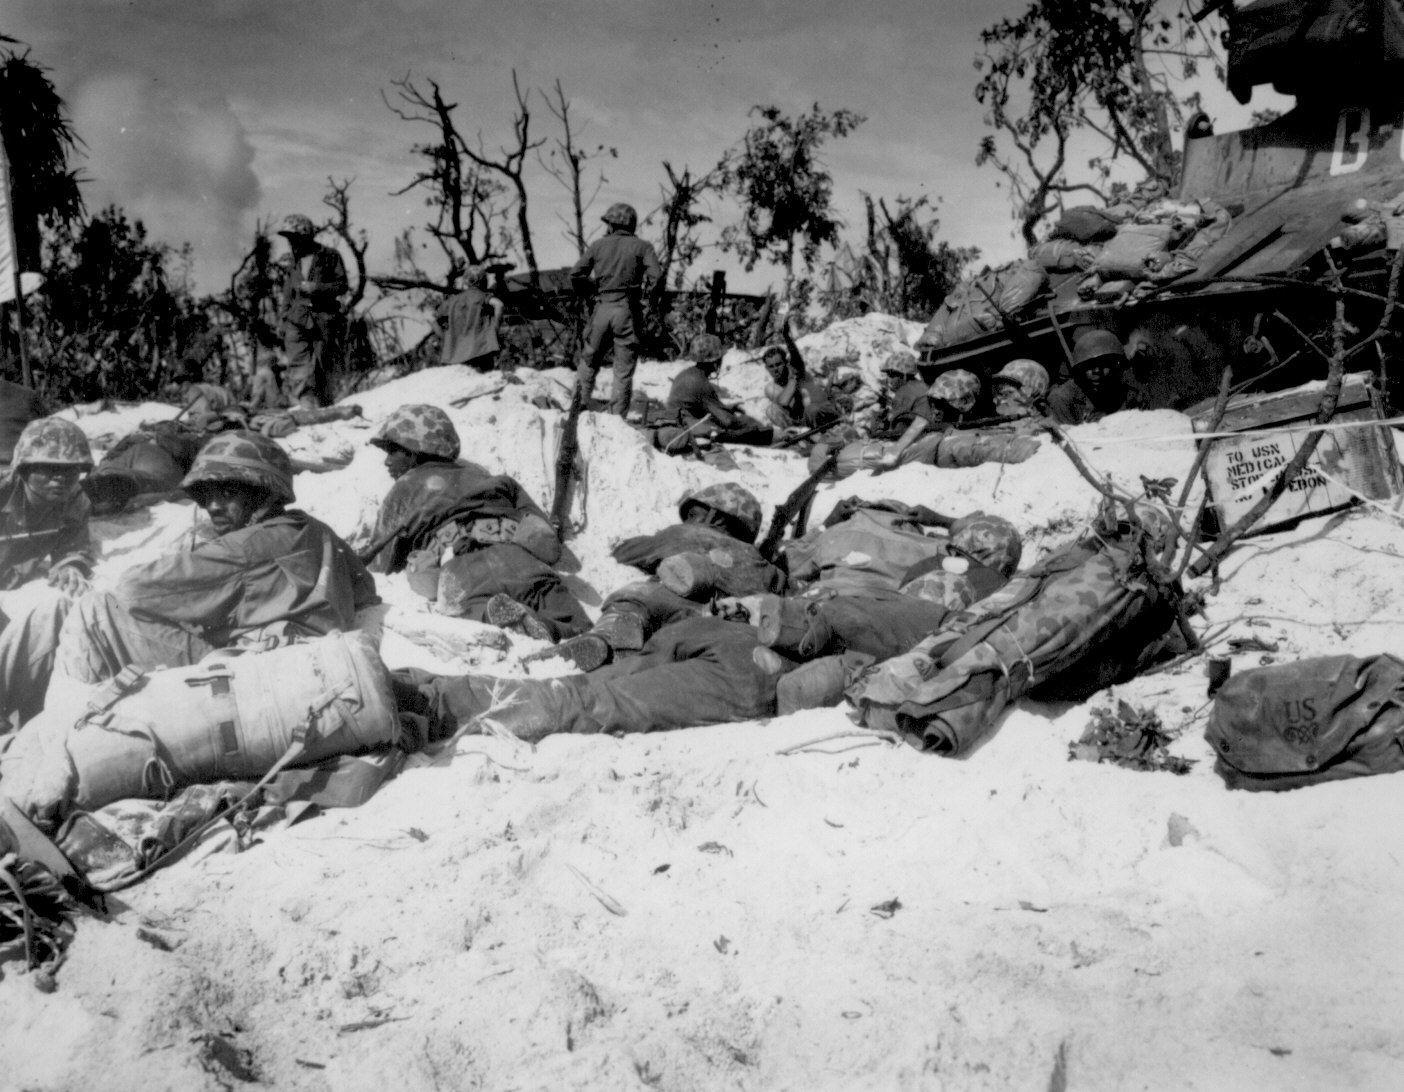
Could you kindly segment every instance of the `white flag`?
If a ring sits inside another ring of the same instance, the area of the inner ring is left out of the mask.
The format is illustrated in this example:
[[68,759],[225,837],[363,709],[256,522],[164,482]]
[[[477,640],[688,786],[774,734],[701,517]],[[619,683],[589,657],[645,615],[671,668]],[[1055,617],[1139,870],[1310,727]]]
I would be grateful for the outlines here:
[[[12,209],[9,165],[2,144],[0,144],[0,305],[15,299],[15,285],[17,256]],[[21,290],[26,296],[44,282],[42,275],[35,273],[23,273],[21,277]]]

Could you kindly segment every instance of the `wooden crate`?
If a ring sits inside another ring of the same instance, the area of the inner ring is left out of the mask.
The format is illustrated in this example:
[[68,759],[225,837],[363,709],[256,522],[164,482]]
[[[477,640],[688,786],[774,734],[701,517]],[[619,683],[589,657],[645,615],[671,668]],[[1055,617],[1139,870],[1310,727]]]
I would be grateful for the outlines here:
[[[1279,469],[1291,460],[1308,433],[1304,431],[1270,431],[1274,425],[1306,426],[1313,421],[1325,383],[1321,381],[1266,395],[1237,396],[1231,400],[1219,432],[1255,430],[1253,435],[1214,439],[1204,465],[1212,504],[1217,511],[1221,527],[1227,528],[1244,515],[1268,491]],[[1392,433],[1386,426],[1325,431],[1308,462],[1251,532],[1259,533],[1312,514],[1329,511],[1354,503],[1358,495],[1382,501],[1401,493],[1401,471]],[[1383,411],[1370,372],[1346,375],[1333,423],[1381,420]],[[1208,412],[1191,419],[1195,432],[1206,432],[1212,423]]]

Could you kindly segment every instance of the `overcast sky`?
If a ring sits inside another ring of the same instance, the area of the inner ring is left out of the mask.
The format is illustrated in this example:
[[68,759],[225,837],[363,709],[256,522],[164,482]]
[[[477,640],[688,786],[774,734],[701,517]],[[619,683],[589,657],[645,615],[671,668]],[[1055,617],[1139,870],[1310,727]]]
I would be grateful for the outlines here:
[[[510,135],[514,67],[524,88],[549,89],[559,77],[588,142],[617,147],[591,220],[614,200],[628,200],[645,213],[657,205],[664,160],[702,172],[745,131],[750,106],[772,102],[788,113],[844,107],[868,116],[866,123],[827,152],[839,205],[857,238],[861,230],[861,191],[885,197],[926,195],[941,202],[942,237],[958,245],[978,245],[991,261],[1017,256],[1007,195],[994,171],[973,166],[983,123],[972,93],[978,31],[1027,0],[576,0],[523,0],[489,5],[466,0],[7,0],[3,30],[27,43],[55,81],[87,146],[85,194],[91,210],[114,201],[144,219],[155,238],[194,244],[200,288],[219,289],[249,241],[256,218],[302,211],[320,220],[327,176],[354,177],[353,213],[372,236],[371,270],[390,272],[392,238],[427,218],[420,196],[393,197],[417,168],[410,146],[432,132],[396,119],[381,101],[392,80],[407,74],[438,80],[465,133],[481,133],[489,151]],[[539,260],[546,268],[574,260],[557,218],[565,192],[538,170],[530,194]],[[733,287],[758,291],[775,273],[760,269],[748,278],[733,273]],[[533,120],[548,137],[554,124],[538,96]],[[709,252],[694,271],[702,274],[718,263]]]

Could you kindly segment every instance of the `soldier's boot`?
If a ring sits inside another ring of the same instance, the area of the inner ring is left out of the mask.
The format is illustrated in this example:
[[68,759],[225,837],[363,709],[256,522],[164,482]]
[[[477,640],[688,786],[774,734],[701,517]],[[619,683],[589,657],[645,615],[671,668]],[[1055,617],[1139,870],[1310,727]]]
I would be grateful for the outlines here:
[[530,608],[515,600],[505,593],[498,593],[490,598],[485,607],[485,617],[488,622],[503,629],[519,632],[538,640],[552,641],[552,635],[548,627],[537,618]]
[[776,692],[777,714],[784,715],[806,709],[838,706],[844,699],[844,691],[852,674],[861,667],[872,662],[872,657],[850,652],[839,655],[826,656],[806,662],[777,680]]
[[607,610],[589,631],[562,641],[552,648],[533,653],[523,658],[524,663],[543,661],[553,657],[565,658],[583,672],[589,672],[611,661],[618,652],[636,652],[642,649],[645,640],[643,619],[637,614],[629,611]]

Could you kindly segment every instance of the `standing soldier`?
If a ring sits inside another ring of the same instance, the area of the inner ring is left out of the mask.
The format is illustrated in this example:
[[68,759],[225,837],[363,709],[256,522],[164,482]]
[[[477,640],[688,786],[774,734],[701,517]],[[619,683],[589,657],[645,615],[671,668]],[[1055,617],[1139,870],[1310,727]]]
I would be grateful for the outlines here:
[[479,371],[487,372],[495,369],[500,348],[498,331],[504,309],[502,300],[488,293],[488,276],[486,266],[474,265],[468,270],[465,289],[444,300],[435,311],[435,320],[441,330],[440,365],[462,364]]
[[345,264],[337,250],[316,243],[316,230],[308,216],[294,214],[287,217],[278,233],[287,240],[290,252],[286,276],[283,283],[280,313],[281,330],[287,359],[283,393],[291,404],[313,407],[330,403],[330,369],[337,363],[345,342],[341,297],[349,290]]
[[601,218],[609,227],[608,234],[592,243],[571,270],[572,281],[581,289],[592,275],[599,295],[590,323],[578,370],[577,397],[588,400],[605,354],[612,346],[614,380],[610,411],[625,417],[630,404],[635,363],[644,324],[643,298],[651,293],[661,276],[661,268],[653,246],[634,235],[638,215],[631,205],[616,202]]

